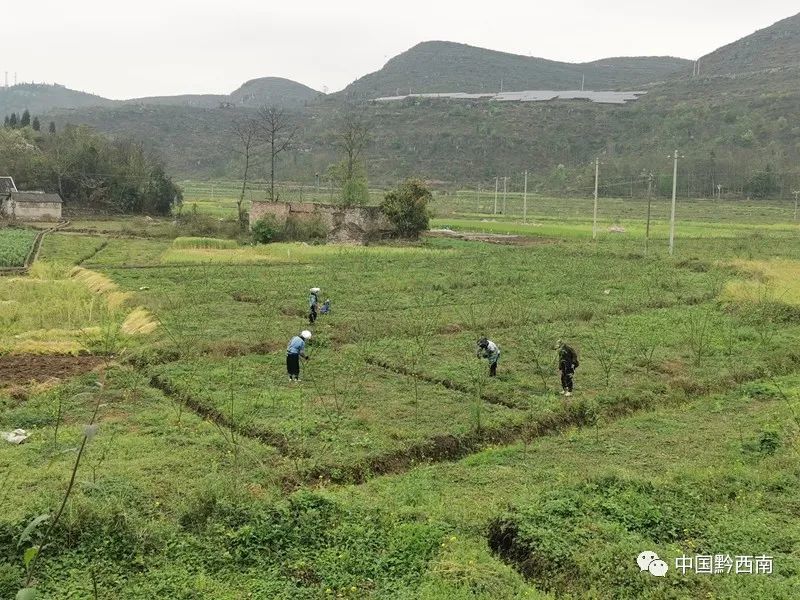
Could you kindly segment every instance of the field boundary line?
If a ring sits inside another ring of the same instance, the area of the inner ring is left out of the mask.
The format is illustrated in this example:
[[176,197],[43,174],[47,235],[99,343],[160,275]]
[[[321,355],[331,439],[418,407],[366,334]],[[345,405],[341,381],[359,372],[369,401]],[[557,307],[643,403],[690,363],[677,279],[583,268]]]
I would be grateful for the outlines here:
[[218,410],[186,393],[179,390],[166,379],[153,374],[149,379],[149,385],[178,402],[183,404],[203,419],[212,421],[218,426],[226,428],[248,438],[264,443],[275,448],[282,455],[289,455],[290,448],[285,436],[272,431],[237,424]]

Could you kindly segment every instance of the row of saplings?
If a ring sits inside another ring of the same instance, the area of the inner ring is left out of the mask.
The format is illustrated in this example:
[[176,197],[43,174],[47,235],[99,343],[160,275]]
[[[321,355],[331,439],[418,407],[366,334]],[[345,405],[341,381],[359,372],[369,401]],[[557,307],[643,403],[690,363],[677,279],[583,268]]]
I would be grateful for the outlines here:
[[[579,365],[578,353],[560,338],[554,348],[558,355],[558,363],[562,387],[561,394],[568,397],[572,395],[574,384],[574,374]],[[306,343],[312,338],[312,331],[305,329],[291,339],[287,347],[286,365],[289,381],[301,381],[300,374],[300,359],[308,360],[310,357],[305,352]],[[489,377],[496,377],[498,364],[501,354],[500,348],[494,341],[482,336],[477,342],[476,357],[487,360],[489,365]],[[331,311],[331,300],[327,299],[320,305],[321,288],[312,286],[309,291],[308,303],[309,315],[308,313],[309,326],[313,326],[316,322],[319,315],[328,315]]]
[[[381,211],[391,225],[394,235],[399,238],[415,240],[419,238],[420,234],[429,228],[429,203],[432,199],[432,193],[421,180],[411,179],[404,182],[396,188],[386,193],[380,205]],[[311,241],[325,239],[327,235],[326,226],[318,219],[297,221],[288,219],[281,225],[273,215],[268,215],[252,224],[251,232],[255,243],[268,243],[276,241]]]

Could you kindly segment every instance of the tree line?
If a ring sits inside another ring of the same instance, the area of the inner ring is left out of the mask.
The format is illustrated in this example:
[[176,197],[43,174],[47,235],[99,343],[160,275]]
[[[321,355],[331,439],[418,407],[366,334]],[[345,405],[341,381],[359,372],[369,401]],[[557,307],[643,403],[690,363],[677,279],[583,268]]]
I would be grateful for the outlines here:
[[[65,208],[113,213],[166,215],[183,200],[181,190],[166,173],[163,163],[159,158],[146,151],[142,144],[129,140],[113,140],[99,134],[89,127],[68,125],[58,132],[52,122],[49,135],[33,128],[34,119],[25,111],[23,118],[11,125],[13,113],[9,118],[9,126],[0,129],[0,174],[13,176],[19,188],[59,193],[65,204]],[[23,126],[22,121],[30,122]]]
[[[33,131],[39,132],[41,129],[41,123],[38,116],[31,117],[29,110],[25,109],[19,117],[16,112],[12,112],[11,114],[4,117],[4,127],[7,128],[17,129],[31,127]],[[56,133],[56,126],[54,121],[50,121],[48,130],[51,135]]]

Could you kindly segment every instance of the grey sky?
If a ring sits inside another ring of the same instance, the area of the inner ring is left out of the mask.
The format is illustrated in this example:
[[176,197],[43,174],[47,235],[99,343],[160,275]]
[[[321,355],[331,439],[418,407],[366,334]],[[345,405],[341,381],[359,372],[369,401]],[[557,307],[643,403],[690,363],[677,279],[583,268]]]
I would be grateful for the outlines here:
[[797,12],[797,0],[674,0],[658,2],[644,0],[552,1],[524,1],[410,0],[390,4],[375,0],[306,0],[299,2],[260,0],[193,1],[185,0],[139,0],[115,7],[115,0],[34,0],[20,5],[13,12],[21,26],[6,26],[0,39],[0,71],[18,72],[19,81],[55,82],[112,98],[189,93],[228,93],[251,78],[273,75],[293,79],[320,90],[336,91],[364,74],[377,70],[391,57],[422,41],[433,39],[455,41],[498,50],[577,63],[609,56],[668,55],[695,58]]

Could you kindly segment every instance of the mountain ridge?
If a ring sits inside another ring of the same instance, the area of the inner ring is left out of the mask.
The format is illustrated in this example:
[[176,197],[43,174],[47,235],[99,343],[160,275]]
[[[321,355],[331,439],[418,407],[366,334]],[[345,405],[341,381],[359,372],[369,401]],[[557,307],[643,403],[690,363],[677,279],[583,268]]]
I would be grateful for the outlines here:
[[391,59],[379,70],[359,78],[335,94],[348,98],[369,99],[402,93],[466,92],[474,93],[499,91],[500,89],[517,91],[543,89],[580,89],[582,83],[587,89],[604,90],[623,88],[629,89],[659,81],[683,71],[690,73],[692,61],[673,57],[610,57],[584,63],[569,63],[487,49],[456,42],[442,41],[426,41],[418,44]]

